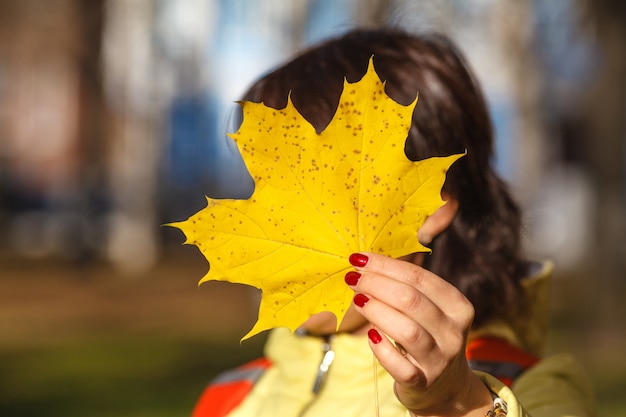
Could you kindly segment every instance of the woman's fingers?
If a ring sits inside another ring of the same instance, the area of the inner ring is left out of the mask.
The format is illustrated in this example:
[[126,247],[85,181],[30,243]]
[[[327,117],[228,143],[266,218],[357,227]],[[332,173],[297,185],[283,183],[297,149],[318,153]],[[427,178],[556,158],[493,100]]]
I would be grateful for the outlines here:
[[[371,297],[361,293],[357,293],[354,298],[354,302],[361,314],[373,324],[380,333],[386,335],[403,348],[388,346],[405,358],[413,367],[418,369],[421,373],[430,377],[435,373],[440,372],[446,361],[444,359],[445,354],[440,348],[439,343],[450,345],[449,338],[445,333],[439,332],[433,335],[416,321],[381,300]],[[393,355],[394,359],[389,360],[385,358],[379,357],[380,363],[394,375],[393,369],[387,366],[394,366],[398,355]],[[405,380],[408,376],[401,374],[397,377]],[[381,347],[377,347],[376,353],[378,358]],[[406,368],[403,372],[410,371]],[[407,366],[406,361],[402,361]]]
[[415,386],[423,382],[425,379],[421,370],[411,359],[406,352],[399,350],[388,338],[384,336],[384,332],[380,331],[374,327],[368,331],[368,337],[370,341],[370,345],[379,362],[390,374],[395,380],[404,385]]
[[465,339],[474,315],[473,306],[459,290],[435,274],[413,264],[370,253],[361,253],[351,256],[350,261],[356,270],[346,274],[346,282],[356,293],[354,300],[355,308],[374,326],[368,333],[371,348],[381,364],[396,381],[396,394],[402,403],[411,410],[429,410],[443,398],[447,398],[461,387],[466,386],[471,374],[465,358]]
[[436,343],[430,331],[425,327],[408,315],[382,300],[361,293],[357,293],[354,298],[354,302],[362,315],[387,335],[397,342],[403,345],[415,356],[420,356],[436,347]]
[[459,290],[435,274],[413,264],[370,253],[353,255],[351,262],[357,270],[346,274],[346,283],[356,291],[355,304],[362,315],[392,339],[404,346],[416,365],[421,367],[424,374],[431,376],[443,371],[448,359],[464,351],[465,337],[473,319],[474,310],[471,304]]
[[405,287],[399,286],[389,287],[386,296],[387,301],[400,300],[405,305],[418,305],[425,298],[438,307],[445,315],[454,319],[464,326],[469,327],[474,313],[473,306],[461,292],[451,284],[430,271],[408,262],[397,260],[381,255],[370,253],[356,253],[349,258],[351,263],[363,277],[359,279],[356,287],[358,291],[366,293],[377,292],[376,284],[371,277],[386,277],[405,284],[418,291],[420,295],[404,291]]
[[346,277],[346,283],[354,282],[353,288],[360,294],[356,301],[361,300],[364,294],[378,301],[375,308],[362,311],[363,315],[372,322],[385,327],[382,323],[387,322],[394,324],[392,329],[382,329],[395,340],[401,339],[405,342],[411,342],[419,336],[419,330],[414,327],[418,324],[429,333],[435,333],[440,329],[446,328],[449,319],[440,308],[433,303],[430,299],[416,289],[407,284],[385,276],[367,272],[363,272],[356,283],[353,279],[355,273],[348,273]]

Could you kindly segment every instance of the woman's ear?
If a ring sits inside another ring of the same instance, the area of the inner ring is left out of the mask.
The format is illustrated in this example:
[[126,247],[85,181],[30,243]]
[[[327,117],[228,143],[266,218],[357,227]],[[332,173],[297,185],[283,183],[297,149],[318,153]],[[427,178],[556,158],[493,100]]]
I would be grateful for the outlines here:
[[426,245],[430,244],[434,238],[446,229],[450,225],[458,210],[458,200],[443,192],[442,198],[447,202],[426,219],[422,226],[418,232],[418,239],[421,244]]

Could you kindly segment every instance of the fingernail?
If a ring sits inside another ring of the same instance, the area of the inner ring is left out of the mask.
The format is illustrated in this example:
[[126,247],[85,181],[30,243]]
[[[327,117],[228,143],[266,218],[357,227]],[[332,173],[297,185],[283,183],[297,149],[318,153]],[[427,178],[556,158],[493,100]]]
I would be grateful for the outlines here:
[[357,306],[362,307],[369,301],[369,298],[363,294],[356,294],[354,298],[354,302]]
[[363,267],[367,265],[369,259],[366,255],[359,253],[355,253],[351,255],[350,254],[349,260],[350,264],[356,267]]
[[345,274],[345,281],[347,285],[353,286],[357,285],[358,282],[361,276],[361,274],[355,271],[351,271]]
[[373,328],[368,331],[368,336],[372,343],[377,344],[381,342],[382,341],[382,337],[379,332],[375,329],[374,330]]

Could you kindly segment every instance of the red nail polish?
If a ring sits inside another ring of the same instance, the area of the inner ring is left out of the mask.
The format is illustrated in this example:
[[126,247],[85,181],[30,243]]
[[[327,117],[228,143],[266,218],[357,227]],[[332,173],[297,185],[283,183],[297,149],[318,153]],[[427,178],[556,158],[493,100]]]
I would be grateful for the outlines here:
[[349,260],[350,264],[356,267],[363,267],[367,265],[369,259],[366,255],[359,253],[355,253],[351,255],[350,254]]
[[381,342],[382,341],[382,337],[379,332],[375,329],[374,330],[373,328],[368,331],[368,336],[372,343],[377,344]]
[[357,306],[362,307],[369,301],[369,298],[363,294],[356,294],[354,298],[354,302]]
[[357,272],[353,271],[351,271],[345,274],[345,281],[347,285],[353,286],[357,285],[358,282],[361,276],[361,274]]

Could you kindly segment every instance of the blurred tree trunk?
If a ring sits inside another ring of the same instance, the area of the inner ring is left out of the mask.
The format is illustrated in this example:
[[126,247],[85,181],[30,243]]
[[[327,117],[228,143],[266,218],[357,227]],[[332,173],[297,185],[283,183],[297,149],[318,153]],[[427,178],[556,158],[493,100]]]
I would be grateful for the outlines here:
[[80,193],[75,197],[79,215],[76,226],[77,244],[80,244],[79,259],[88,260],[93,253],[102,249],[100,238],[105,234],[104,225],[105,212],[104,203],[107,198],[105,157],[107,153],[108,138],[106,105],[103,90],[103,83],[101,61],[101,51],[106,0],[92,0],[88,1],[74,0],[77,13],[77,33],[81,41],[78,59],[80,94],[79,133],[80,158],[79,179]]
[[606,302],[597,303],[600,313],[605,312],[605,318],[610,317],[615,310],[615,303],[622,303],[625,289],[626,263],[626,27],[626,3],[620,0],[597,0],[587,3],[591,13],[595,18],[595,28],[601,50],[600,74],[586,104],[590,125],[589,143],[591,171],[597,189],[598,203],[598,216],[596,226],[596,238],[597,244],[594,250],[598,277],[608,286],[604,294]]
[[157,256],[157,238],[158,222],[156,216],[156,199],[158,167],[162,150],[162,130],[158,124],[162,121],[163,107],[162,99],[157,89],[160,64],[157,58],[152,36],[155,0],[107,0],[102,57],[110,124],[109,154],[107,161],[107,181],[111,188],[111,209],[107,224],[107,256],[121,271],[130,275],[137,275],[153,265]]

